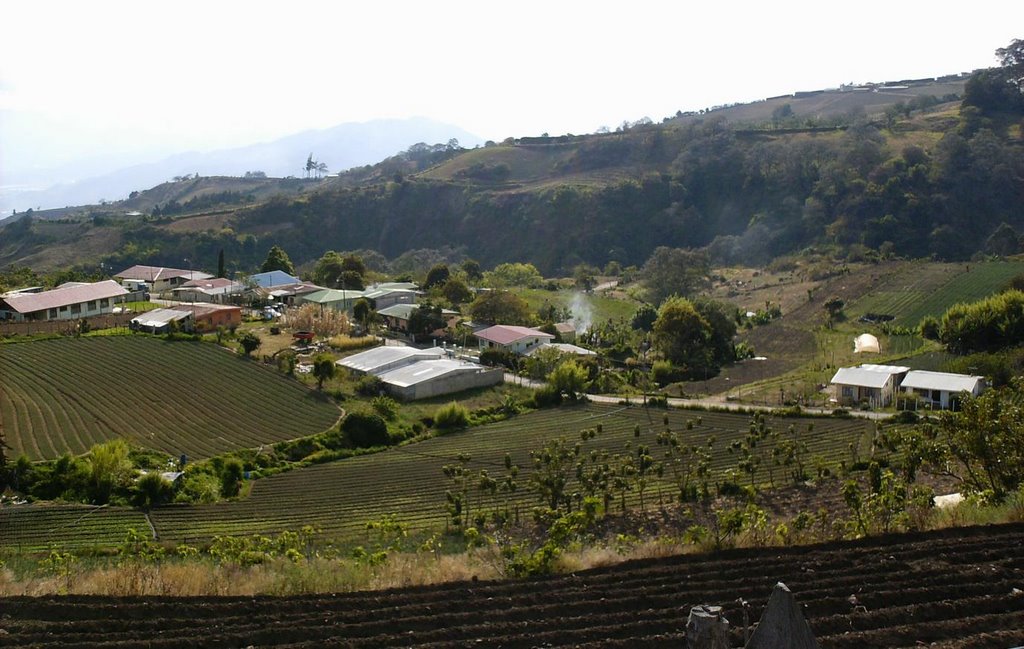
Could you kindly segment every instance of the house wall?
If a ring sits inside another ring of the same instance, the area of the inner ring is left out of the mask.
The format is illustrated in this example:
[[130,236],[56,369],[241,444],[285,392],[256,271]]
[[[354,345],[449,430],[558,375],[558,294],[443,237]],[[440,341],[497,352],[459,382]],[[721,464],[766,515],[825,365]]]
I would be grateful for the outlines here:
[[852,385],[840,384],[835,384],[835,399],[840,405],[845,407],[856,406],[866,401],[871,405],[875,407],[883,407],[888,404],[884,389],[871,388]]
[[220,325],[229,328],[233,326],[238,327],[241,323],[241,309],[221,309],[211,313],[201,316],[197,320],[196,327],[198,331],[202,332],[216,330]]
[[153,282],[151,292],[159,294],[170,291],[189,281],[189,277],[169,277],[171,278],[161,279]]
[[533,337],[519,340],[507,345],[498,344],[488,340],[479,339],[481,352],[486,349],[501,349],[512,353],[521,355],[545,342],[548,342],[548,338]]
[[43,310],[26,314],[14,313],[14,321],[39,321],[72,320],[112,313],[115,298],[104,298],[102,299],[83,302],[52,309]]
[[469,389],[499,384],[503,381],[504,371],[500,369],[484,369],[471,372],[463,372],[455,373],[428,381],[409,386],[397,386],[385,384],[386,389],[397,398],[406,401],[422,399],[459,392]]
[[385,295],[374,300],[375,304],[375,310],[381,310],[397,304],[413,304],[415,296],[413,294],[405,293],[394,293],[392,294]]

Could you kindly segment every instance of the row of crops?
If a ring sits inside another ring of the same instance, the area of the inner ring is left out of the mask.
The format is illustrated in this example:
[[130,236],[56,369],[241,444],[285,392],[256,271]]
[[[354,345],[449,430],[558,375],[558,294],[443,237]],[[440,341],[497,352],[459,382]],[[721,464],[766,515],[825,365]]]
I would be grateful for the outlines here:
[[340,410],[295,381],[242,360],[210,344],[166,341],[144,336],[109,336],[90,338],[70,338],[0,345],[0,376],[4,377],[0,397],[0,423],[14,454],[24,453],[33,459],[52,459],[66,452],[81,454],[94,444],[118,438],[176,456],[183,454],[200,459],[244,447],[256,447],[321,432],[336,422]]
[[855,304],[850,312],[858,316],[866,313],[887,314],[895,316],[894,325],[916,327],[924,316],[940,317],[951,306],[958,303],[976,301],[1002,289],[1013,277],[1024,273],[1024,262],[1014,261],[959,264],[920,263],[907,265],[895,274],[882,286],[874,290]]
[[[530,413],[516,418],[376,454],[306,468],[255,481],[248,499],[209,505],[173,505],[152,510],[150,517],[160,539],[192,543],[223,534],[271,533],[315,524],[331,537],[359,537],[366,523],[390,515],[416,529],[442,528],[446,522],[445,493],[454,486],[441,469],[457,463],[460,455],[471,457],[464,465],[476,476],[485,469],[491,478],[500,479],[507,474],[504,459],[507,452],[522,469],[515,481],[519,488],[511,494],[488,494],[476,490],[474,477],[467,506],[474,511],[518,507],[524,516],[539,499],[529,488],[530,450],[540,450],[547,441],[563,436],[578,442],[582,430],[602,429],[591,440],[581,441],[583,458],[606,449],[613,454],[635,454],[638,445],[647,445],[654,460],[662,460],[665,450],[655,440],[666,428],[676,432],[685,443],[704,446],[712,435],[715,439],[710,465],[718,481],[724,471],[736,467],[740,455],[727,449],[749,433],[750,415],[653,409],[606,404],[589,404]],[[850,444],[866,453],[871,425],[858,419],[768,418],[767,426],[780,433],[777,444],[798,437],[806,446],[807,464],[820,457],[834,463],[850,456]],[[672,500],[676,493],[667,470],[662,478],[652,478],[646,495],[647,507]],[[784,483],[786,469],[769,462],[773,441],[763,440],[761,452],[765,459],[753,476],[757,482],[768,483],[770,467],[777,482]],[[615,497],[625,497],[629,506],[637,506],[640,494],[631,489]],[[7,531],[0,525],[0,546],[11,544]]]
[[51,506],[10,506],[0,508],[0,548],[22,551],[44,550],[52,546],[71,549],[106,548],[120,544],[125,538],[126,530],[130,528],[140,531],[149,531],[143,512],[127,508],[98,507],[85,505],[55,505]]

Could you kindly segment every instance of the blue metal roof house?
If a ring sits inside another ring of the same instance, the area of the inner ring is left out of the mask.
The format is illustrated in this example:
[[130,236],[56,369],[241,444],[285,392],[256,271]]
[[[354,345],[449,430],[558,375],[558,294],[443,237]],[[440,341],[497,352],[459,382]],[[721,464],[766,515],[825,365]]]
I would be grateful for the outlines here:
[[249,276],[247,280],[262,288],[300,283],[299,279],[279,270],[272,271],[254,274]]

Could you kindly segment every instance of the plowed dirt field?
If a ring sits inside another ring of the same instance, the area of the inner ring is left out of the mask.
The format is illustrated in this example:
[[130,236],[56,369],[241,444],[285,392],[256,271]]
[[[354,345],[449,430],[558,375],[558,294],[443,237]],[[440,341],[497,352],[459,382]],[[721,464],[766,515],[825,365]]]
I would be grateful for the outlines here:
[[956,529],[805,547],[729,551],[709,556],[691,555],[640,561],[564,576],[525,581],[463,583],[400,590],[284,598],[120,598],[94,597],[0,598],[0,647],[99,647],[322,647],[681,647],[688,608],[701,603],[722,605],[732,624],[732,646],[743,645],[743,615],[736,598],[748,600],[751,621],[758,619],[775,582],[784,581],[793,591],[822,647],[1015,647],[1024,643],[1024,524]]

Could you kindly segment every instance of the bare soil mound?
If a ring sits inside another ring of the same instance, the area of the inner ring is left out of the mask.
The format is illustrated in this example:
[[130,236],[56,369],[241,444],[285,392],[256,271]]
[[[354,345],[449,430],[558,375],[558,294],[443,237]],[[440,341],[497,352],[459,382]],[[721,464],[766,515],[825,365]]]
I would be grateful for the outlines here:
[[744,645],[743,614],[738,598],[748,601],[750,621],[758,620],[776,581],[784,581],[793,592],[822,647],[1006,647],[1024,645],[1024,559],[1019,550],[1024,542],[1024,524],[953,529],[812,546],[728,551],[709,556],[690,555],[641,561],[565,576],[523,581],[464,583],[388,591],[282,598],[118,598],[96,597],[0,598],[0,642],[1,646],[150,647],[342,646],[347,647],[681,647],[689,607],[702,603],[722,605],[732,625],[732,646]]

